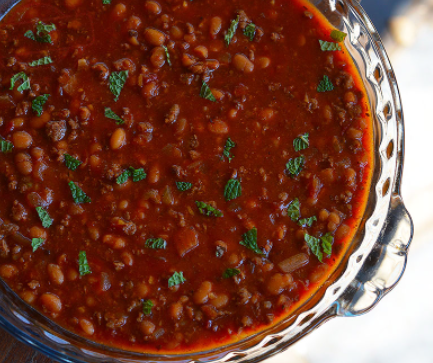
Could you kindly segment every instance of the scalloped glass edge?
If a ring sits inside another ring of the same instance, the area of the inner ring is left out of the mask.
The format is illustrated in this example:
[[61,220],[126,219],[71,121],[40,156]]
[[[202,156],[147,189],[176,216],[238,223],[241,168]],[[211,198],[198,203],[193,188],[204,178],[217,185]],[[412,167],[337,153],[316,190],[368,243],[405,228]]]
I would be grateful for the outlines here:
[[[313,307],[287,319],[280,323],[246,339],[208,352],[178,355],[150,355],[124,351],[91,342],[61,328],[24,303],[4,282],[0,280],[0,326],[16,338],[59,362],[94,363],[182,362],[258,362],[282,351],[331,318],[339,316],[348,317],[360,315],[370,310],[398,283],[406,267],[408,249],[413,236],[413,223],[403,204],[400,194],[404,152],[404,132],[403,115],[397,83],[393,70],[379,36],[365,12],[356,0],[310,0],[327,18],[337,28],[348,33],[345,43],[364,80],[374,119],[375,168],[370,196],[364,219],[365,223],[354,238],[352,252],[342,273],[326,290],[320,300]],[[10,8],[17,0],[0,0],[0,19]]]

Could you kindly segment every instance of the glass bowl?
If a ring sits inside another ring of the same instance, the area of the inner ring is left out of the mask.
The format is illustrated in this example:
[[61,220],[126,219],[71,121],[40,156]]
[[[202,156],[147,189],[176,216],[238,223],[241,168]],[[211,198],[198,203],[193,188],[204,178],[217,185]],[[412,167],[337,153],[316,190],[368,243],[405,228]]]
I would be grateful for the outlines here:
[[[265,359],[286,349],[292,344],[331,318],[357,316],[369,311],[398,283],[405,269],[408,249],[413,235],[413,224],[400,196],[404,151],[404,131],[402,107],[395,75],[378,34],[365,12],[356,0],[310,0],[335,27],[348,34],[345,41],[347,48],[364,80],[373,116],[374,130],[375,164],[372,184],[367,207],[361,224],[344,259],[325,285],[308,301],[292,315],[279,323],[243,340],[212,350],[190,354],[153,355],[126,351],[98,344],[76,335],[58,326],[22,301],[4,282],[0,279],[0,326],[19,340],[60,362],[98,363],[155,362],[255,362]],[[15,4],[18,0],[0,0],[0,19]]]

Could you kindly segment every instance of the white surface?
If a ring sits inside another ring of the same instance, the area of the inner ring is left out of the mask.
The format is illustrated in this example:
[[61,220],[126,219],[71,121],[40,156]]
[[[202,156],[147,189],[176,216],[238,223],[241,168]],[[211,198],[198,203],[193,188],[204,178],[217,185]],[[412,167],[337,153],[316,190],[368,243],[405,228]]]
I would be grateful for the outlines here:
[[288,351],[268,360],[266,363],[409,363],[433,363],[433,246],[431,242],[433,238],[433,118],[432,114],[433,96],[433,28],[425,26],[421,29],[417,39],[413,45],[395,54],[391,59],[398,81],[403,101],[406,131],[406,147],[405,170],[403,180],[403,195],[406,205],[414,220],[415,226],[415,235],[410,252],[407,270],[402,280],[393,291],[380,302],[378,306],[366,315],[355,318],[338,318],[327,323],[292,347]]

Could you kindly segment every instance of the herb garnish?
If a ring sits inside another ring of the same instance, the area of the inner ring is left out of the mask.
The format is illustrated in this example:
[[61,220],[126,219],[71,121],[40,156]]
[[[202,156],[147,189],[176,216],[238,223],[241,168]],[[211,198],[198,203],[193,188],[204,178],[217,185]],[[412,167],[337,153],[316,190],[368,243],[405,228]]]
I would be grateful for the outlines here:
[[32,110],[38,115],[36,116],[41,116],[43,112],[43,107],[44,105],[47,101],[50,96],[50,94],[42,94],[44,95],[40,95],[33,99],[32,104]]
[[324,40],[319,40],[320,47],[322,51],[341,51],[342,48],[341,47],[338,43],[323,41]]
[[102,0],[102,3],[105,5],[111,4],[111,0]]
[[227,31],[226,35],[224,37],[225,42],[227,47],[228,47],[235,34],[239,24],[239,14],[236,19],[232,20],[232,21],[228,30]]
[[27,75],[23,72],[20,72],[16,74],[11,78],[10,83],[11,85],[9,89],[12,90],[14,89],[15,84],[18,80],[22,80],[22,82],[20,86],[19,85],[17,89],[20,93],[21,92],[25,90],[30,89],[30,81]]
[[254,23],[250,23],[245,27],[244,31],[244,35],[251,41],[253,41],[256,33],[256,27]]
[[288,163],[286,165],[286,169],[289,174],[293,177],[298,175],[301,171],[303,167],[305,160],[303,156],[301,156],[293,159],[289,159]]
[[292,221],[296,221],[299,219],[300,215],[300,203],[298,198],[295,198],[289,205],[287,209],[287,213],[289,217],[290,217]]
[[216,99],[212,93],[207,83],[203,81],[200,93],[200,97],[209,100],[213,102],[216,102]]
[[129,169],[125,170],[121,175],[117,177],[116,182],[116,183],[120,185],[125,183],[127,181],[129,177],[132,177],[133,182],[137,182],[145,179],[147,175],[145,172],[143,168],[135,169],[133,167],[129,167]]
[[80,251],[79,254],[79,272],[80,276],[83,276],[92,272],[88,263],[86,253],[85,251]]
[[319,239],[319,238],[314,237],[307,234],[304,235],[304,238],[307,244],[312,252],[318,259],[322,264],[323,261],[323,253],[324,253],[329,256],[332,252],[332,245],[334,240],[333,236],[328,233],[327,233]]
[[200,201],[197,201],[195,202],[201,214],[205,215],[206,216],[223,217],[223,213],[219,210],[214,208],[210,205],[204,202]]
[[150,300],[144,300],[143,303],[142,308],[142,312],[143,310],[144,315],[150,315],[154,306],[153,302]]
[[14,146],[12,142],[5,140],[0,140],[0,150],[2,153],[6,153],[11,152]]
[[293,146],[296,152],[303,150],[309,147],[309,133],[306,133],[294,139],[293,144]]
[[167,62],[170,67],[172,66],[171,60],[170,58],[170,54],[167,47],[165,45],[161,46],[164,48],[165,53]]
[[34,61],[30,62],[29,61],[29,66],[33,67],[38,66],[45,65],[53,63],[52,59],[48,56],[49,57],[44,57]]
[[330,80],[328,76],[324,75],[323,79],[320,82],[317,88],[317,91],[320,92],[325,92],[332,91],[334,88],[334,86]]
[[128,76],[128,70],[124,71],[112,72],[109,78],[110,86],[110,90],[114,96],[115,96],[114,101],[118,101],[119,97]]
[[176,181],[176,185],[178,190],[181,191],[186,191],[192,188],[193,184],[189,182],[180,182]]
[[340,42],[344,41],[347,35],[346,33],[336,30],[332,30],[330,35],[332,39],[337,41]]
[[146,248],[155,249],[165,249],[167,245],[167,241],[161,238],[150,238],[146,240],[145,245]]
[[111,108],[107,107],[104,110],[104,114],[107,118],[115,120],[117,125],[121,125],[125,123],[124,120],[111,110]]
[[77,204],[84,203],[89,203],[92,201],[91,200],[85,193],[77,184],[72,181],[71,180],[68,184],[70,188],[74,202]]
[[73,171],[75,171],[78,167],[78,166],[82,164],[82,162],[68,154],[64,154],[65,160],[65,164],[67,168]]
[[186,280],[183,275],[183,274],[182,270],[181,272],[174,272],[174,273],[168,280],[168,287],[171,287],[184,283]]
[[226,142],[226,143],[224,147],[223,155],[226,156],[230,164],[231,160],[235,157],[230,154],[230,150],[236,146],[236,143],[231,140],[230,137],[229,137]]
[[241,273],[242,272],[238,269],[232,268],[227,268],[223,274],[222,277],[225,279],[233,277]]
[[242,192],[242,190],[241,185],[239,181],[235,179],[230,179],[227,183],[225,187],[224,192],[225,200],[228,201],[235,199],[241,196]]
[[44,239],[40,238],[32,238],[32,242],[31,242],[33,250],[34,253],[45,241]]
[[259,249],[257,243],[257,230],[255,227],[253,228],[242,235],[243,240],[239,242],[241,245],[246,247],[250,249],[256,253],[260,255],[264,255],[263,254],[262,250]]
[[317,221],[317,218],[314,216],[311,217],[298,220],[298,224],[302,227],[307,227],[305,226],[311,227],[314,221]]
[[48,228],[52,225],[53,219],[51,219],[47,211],[45,210],[41,207],[36,207],[36,210],[44,228]]
[[36,25],[36,35],[34,34],[32,30],[28,30],[24,35],[26,37],[32,40],[44,43],[52,43],[52,40],[50,35],[48,34],[52,31],[56,30],[56,28],[54,24],[44,24],[43,22],[39,21]]

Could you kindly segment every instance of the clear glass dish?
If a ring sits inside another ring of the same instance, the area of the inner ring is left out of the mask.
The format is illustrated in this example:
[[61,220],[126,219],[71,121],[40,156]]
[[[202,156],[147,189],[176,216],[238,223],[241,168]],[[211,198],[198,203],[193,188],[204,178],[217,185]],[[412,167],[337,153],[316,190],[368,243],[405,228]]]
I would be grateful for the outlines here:
[[[0,279],[0,326],[18,339],[60,362],[99,363],[150,362],[257,362],[280,352],[331,318],[336,317],[353,317],[369,311],[398,283],[405,269],[408,249],[413,235],[413,224],[400,196],[404,151],[404,136],[403,113],[396,78],[378,34],[365,12],[356,0],[310,0],[327,18],[337,28],[347,33],[346,44],[364,80],[373,115],[375,152],[375,169],[367,208],[361,225],[344,260],[330,278],[330,283],[322,288],[293,315],[276,325],[243,340],[214,350],[192,354],[154,355],[130,352],[97,344],[69,332],[55,324],[22,301],[4,282]],[[18,0],[0,0],[0,19],[15,4]]]

